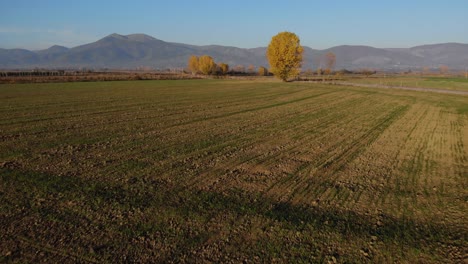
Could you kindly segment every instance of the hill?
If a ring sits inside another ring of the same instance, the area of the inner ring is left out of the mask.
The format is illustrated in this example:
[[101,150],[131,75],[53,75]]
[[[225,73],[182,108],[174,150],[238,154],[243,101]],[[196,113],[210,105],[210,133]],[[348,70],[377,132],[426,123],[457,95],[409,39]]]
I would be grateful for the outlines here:
[[[19,68],[23,69],[40,67],[53,68],[98,68],[131,69],[144,66],[160,69],[185,67],[189,55],[210,55],[218,62],[224,62],[231,66],[242,65],[268,66],[265,55],[266,47],[248,49],[216,45],[198,46],[186,44],[168,42],[143,34],[136,34],[126,35],[112,34],[95,42],[71,48],[56,45],[44,50],[34,51],[22,49],[0,49],[0,68],[6,69]],[[320,57],[327,52],[334,52],[337,56],[336,68],[356,69],[363,68],[394,69],[398,70],[425,67],[425,66],[435,68],[442,64],[447,65],[452,69],[462,69],[468,66],[468,44],[451,43],[426,45],[404,49],[394,48],[383,49],[366,46],[344,45],[322,50],[305,47],[304,62],[303,69],[310,68],[314,69],[320,66]]]

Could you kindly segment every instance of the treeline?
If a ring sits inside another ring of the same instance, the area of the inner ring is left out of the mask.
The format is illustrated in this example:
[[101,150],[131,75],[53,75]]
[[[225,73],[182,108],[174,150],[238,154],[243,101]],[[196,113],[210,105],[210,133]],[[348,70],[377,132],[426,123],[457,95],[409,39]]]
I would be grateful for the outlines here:
[[183,73],[159,72],[146,72],[122,71],[112,72],[108,71],[104,72],[85,71],[0,71],[0,84],[5,83],[40,83],[63,82],[78,82],[101,81],[114,81],[137,80],[170,80],[193,79],[200,79],[201,77]]
[[[242,65],[238,65],[231,67],[226,63],[221,62],[217,64],[212,57],[207,55],[198,56],[192,55],[189,59],[187,65],[187,72],[191,73],[193,76],[198,75],[226,75],[269,76],[274,75],[265,67],[261,66],[257,68],[253,65],[246,66]],[[352,71],[344,69],[335,71],[333,69],[336,62],[336,55],[330,52],[323,57],[324,68],[319,67],[317,70],[308,69],[299,73],[300,76],[312,76],[337,75],[356,74],[369,76],[374,74],[377,72],[372,69],[361,69]]]
[[338,75],[336,76],[345,75],[354,75],[352,74],[369,76],[377,73],[378,72],[374,69],[365,69],[349,70],[345,69],[337,70],[335,71],[328,68],[322,69],[323,68],[319,68],[316,70],[308,69],[302,72],[301,75],[306,76],[313,76],[334,75]]
[[16,77],[37,76],[58,76],[71,75],[75,75],[82,74],[81,72],[77,72],[75,71],[71,72],[63,70],[35,70],[31,71],[0,71],[0,77]]
[[246,69],[244,65],[237,65],[231,68],[227,63],[220,62],[216,63],[211,56],[205,55],[199,56],[192,55],[189,59],[187,65],[188,71],[192,73],[192,75],[202,74],[203,75],[252,75],[267,76],[271,74],[266,67],[261,66],[256,69],[254,65],[249,65]]

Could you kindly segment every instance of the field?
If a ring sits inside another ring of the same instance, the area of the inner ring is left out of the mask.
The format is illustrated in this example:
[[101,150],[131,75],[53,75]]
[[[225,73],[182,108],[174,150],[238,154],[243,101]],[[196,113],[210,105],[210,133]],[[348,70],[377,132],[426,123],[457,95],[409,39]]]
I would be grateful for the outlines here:
[[454,77],[432,76],[421,77],[415,76],[384,76],[380,75],[366,78],[346,78],[346,82],[347,81],[355,83],[367,84],[386,85],[390,86],[419,87],[424,88],[439,89],[460,91],[464,91],[468,92],[468,79],[463,77]]
[[0,262],[303,262],[436,263],[463,262],[467,260],[468,219],[468,96],[385,89],[362,88],[310,83],[284,83],[267,81],[184,80],[180,81],[139,81],[0,85]]

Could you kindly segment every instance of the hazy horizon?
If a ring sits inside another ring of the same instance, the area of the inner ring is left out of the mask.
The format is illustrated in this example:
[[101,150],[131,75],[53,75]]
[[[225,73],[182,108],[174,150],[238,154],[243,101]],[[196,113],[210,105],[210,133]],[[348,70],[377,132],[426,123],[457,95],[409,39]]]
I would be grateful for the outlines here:
[[[170,40],[160,39],[154,36],[144,33],[140,32],[127,34],[121,34],[117,32],[113,32],[94,40],[90,40],[89,42],[80,44],[73,46],[67,46],[59,44],[52,44],[52,45],[36,49],[13,47],[6,47],[8,48],[0,47],[0,48],[9,49],[24,49],[34,51],[39,51],[48,49],[54,46],[59,46],[71,49],[72,48],[88,44],[93,43],[111,35],[116,34],[124,36],[141,34],[149,36],[169,43],[192,44],[194,43],[185,43],[172,41]],[[433,43],[423,43],[417,44],[413,46],[403,47],[379,47],[361,44],[359,43],[346,43],[333,46],[320,48],[312,47],[302,44],[305,46],[317,50],[325,50],[336,47],[343,46],[362,46],[375,48],[382,49],[402,49],[415,47],[419,46],[439,44],[448,44],[452,43],[457,44],[468,44],[468,43],[458,42],[435,42]],[[240,48],[245,48],[243,47],[239,47],[227,44],[199,44],[198,46],[210,46],[210,45]],[[253,47],[244,47],[247,49],[261,48],[265,48],[267,45],[263,46]]]
[[317,49],[324,49],[342,45],[361,45],[379,48],[403,48],[436,43],[468,43],[468,19],[467,15],[468,5],[463,1],[452,1],[448,4],[432,1],[394,1],[390,3],[378,3],[371,1],[335,1],[331,3],[311,3],[307,1],[296,1],[292,3],[276,2],[261,3],[244,1],[234,3],[210,1],[199,3],[188,1],[157,3],[150,1],[125,2],[119,1],[108,3],[85,1],[78,2],[48,1],[36,2],[22,1],[4,3],[2,7],[4,11],[0,20],[0,48],[23,48],[31,50],[42,50],[54,45],[60,45],[70,48],[95,41],[113,33],[124,35],[142,33],[165,41],[198,45],[218,45],[251,48],[267,46],[272,36],[281,31],[293,31],[300,37],[302,45]]

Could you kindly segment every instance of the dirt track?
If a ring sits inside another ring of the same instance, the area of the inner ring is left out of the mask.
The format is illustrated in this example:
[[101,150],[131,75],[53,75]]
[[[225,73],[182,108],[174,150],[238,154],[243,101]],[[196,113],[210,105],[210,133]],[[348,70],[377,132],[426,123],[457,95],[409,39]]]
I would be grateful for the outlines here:
[[340,85],[352,86],[363,87],[374,88],[393,89],[397,89],[408,90],[417,91],[430,92],[448,94],[464,95],[468,95],[468,91],[447,90],[443,89],[426,88],[418,87],[393,86],[384,85],[372,84],[353,83],[349,82],[334,82],[331,84]]

